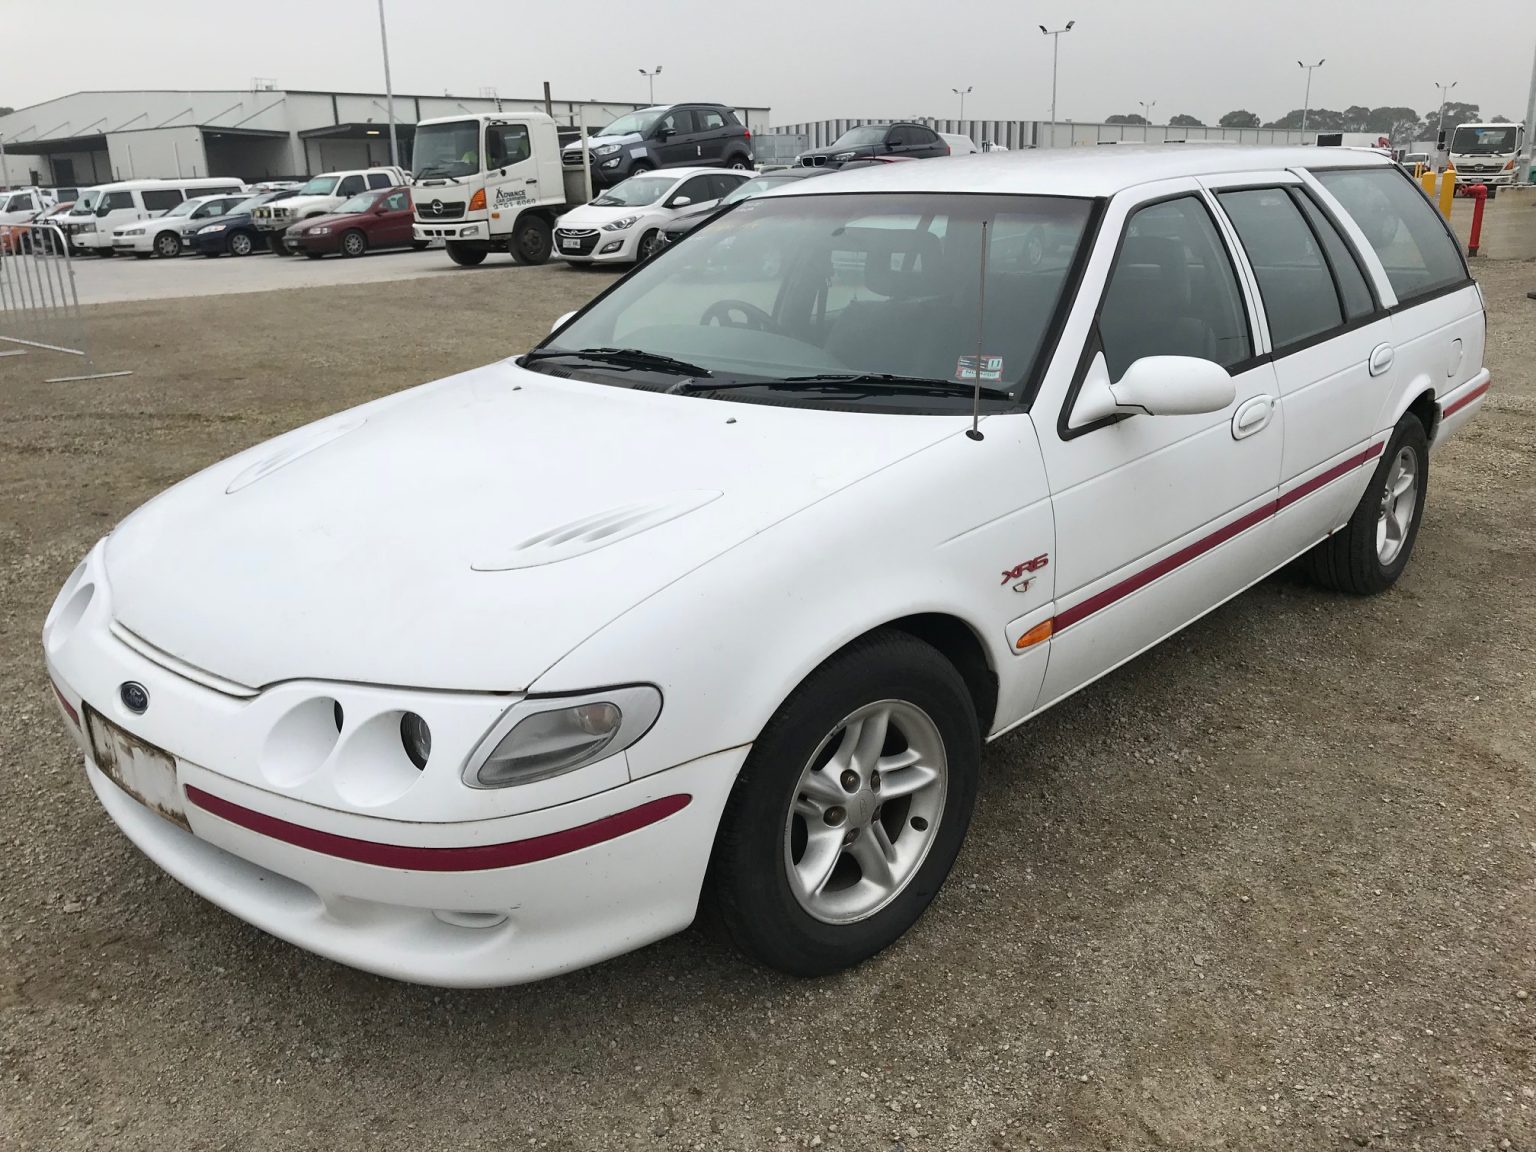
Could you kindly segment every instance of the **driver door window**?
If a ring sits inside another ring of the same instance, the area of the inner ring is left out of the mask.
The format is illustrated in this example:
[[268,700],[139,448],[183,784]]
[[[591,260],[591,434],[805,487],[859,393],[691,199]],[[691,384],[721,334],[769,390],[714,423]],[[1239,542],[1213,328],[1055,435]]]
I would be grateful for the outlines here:
[[[713,193],[712,184],[714,177],[710,175],[699,175],[686,180],[667,201],[667,208],[684,207],[691,210],[706,204],[717,198]],[[690,203],[679,206],[678,201],[686,197]]]
[[531,154],[528,127],[519,124],[488,127],[486,131],[486,151],[488,168],[508,167],[528,159]]
[[901,151],[909,147],[912,142],[911,134],[907,128],[899,126],[892,129],[887,135],[886,144],[889,151]]
[[358,194],[365,190],[364,178],[360,175],[349,175],[342,180],[335,194],[342,197],[350,197]]

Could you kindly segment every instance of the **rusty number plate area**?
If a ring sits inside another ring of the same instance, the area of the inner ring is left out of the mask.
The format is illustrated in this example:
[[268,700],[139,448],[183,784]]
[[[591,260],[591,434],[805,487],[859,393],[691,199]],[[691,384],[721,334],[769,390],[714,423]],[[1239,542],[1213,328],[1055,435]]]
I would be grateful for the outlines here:
[[87,704],[84,708],[85,724],[95,765],[118,786],[141,804],[163,817],[190,831],[184,800],[177,785],[175,761],[171,754],[136,737],[104,718]]

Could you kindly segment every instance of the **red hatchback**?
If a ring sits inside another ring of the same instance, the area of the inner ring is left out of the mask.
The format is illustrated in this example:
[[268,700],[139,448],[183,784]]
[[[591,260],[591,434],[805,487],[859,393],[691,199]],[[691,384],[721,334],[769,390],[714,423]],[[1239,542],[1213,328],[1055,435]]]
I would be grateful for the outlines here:
[[427,246],[413,239],[413,218],[409,190],[403,186],[365,192],[342,203],[332,213],[302,220],[289,227],[284,234],[284,243],[290,252],[303,254],[313,259],[335,253],[350,257],[360,256],[372,249]]

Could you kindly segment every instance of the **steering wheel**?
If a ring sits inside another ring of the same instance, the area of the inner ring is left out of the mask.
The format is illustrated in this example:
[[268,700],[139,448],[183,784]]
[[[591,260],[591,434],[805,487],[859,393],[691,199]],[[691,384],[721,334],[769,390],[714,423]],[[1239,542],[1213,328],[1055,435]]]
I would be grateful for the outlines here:
[[[717,324],[721,326],[746,328],[761,331],[769,331],[777,327],[771,313],[749,302],[737,299],[723,299],[711,304],[704,312],[699,321],[701,325]],[[741,319],[735,318],[738,312]]]

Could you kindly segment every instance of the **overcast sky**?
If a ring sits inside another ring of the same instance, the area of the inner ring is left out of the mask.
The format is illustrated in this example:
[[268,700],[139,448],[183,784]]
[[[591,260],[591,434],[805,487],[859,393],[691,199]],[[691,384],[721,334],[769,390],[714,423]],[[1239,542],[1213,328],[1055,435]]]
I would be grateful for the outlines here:
[[[638,68],[662,65],[656,100],[709,100],[772,108],[774,123],[837,117],[956,116],[959,101],[950,89],[975,86],[965,105],[968,117],[1039,120],[1049,114],[1051,45],[1036,26],[1078,22],[1061,40],[1059,117],[1095,121],[1155,100],[1154,121],[1185,112],[1212,123],[1225,111],[1244,106],[1268,120],[1302,104],[1304,79],[1296,60],[1327,61],[1313,76],[1312,106],[1407,105],[1421,112],[1439,103],[1434,82],[1460,81],[1452,97],[1479,104],[1483,114],[1523,119],[1536,41],[1536,0],[1290,0],[1044,0],[747,0],[649,0],[643,3],[596,0],[559,4],[386,0],[395,91],[470,94],[493,85],[503,97],[536,97],[549,79],[557,99],[645,100],[648,87]],[[12,32],[0,74],[0,105],[24,106],[83,89],[245,88],[255,76],[274,79],[277,87],[382,91],[376,0],[253,0],[223,5],[201,0],[76,0],[59,5],[0,0],[0,12]]]

